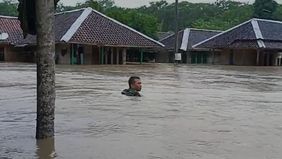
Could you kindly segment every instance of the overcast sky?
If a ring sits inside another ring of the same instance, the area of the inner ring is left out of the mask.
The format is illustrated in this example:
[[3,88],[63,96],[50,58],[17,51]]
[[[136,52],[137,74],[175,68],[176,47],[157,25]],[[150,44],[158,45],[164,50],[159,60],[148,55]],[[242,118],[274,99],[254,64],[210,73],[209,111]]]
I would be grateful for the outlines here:
[[[154,1],[159,1],[157,0],[114,0],[116,5],[118,6],[131,8],[138,7],[140,6],[149,4],[149,2]],[[59,0],[65,5],[74,5],[79,2],[83,2],[86,0]],[[186,1],[193,2],[214,2],[217,0],[187,0]],[[255,1],[253,0],[236,0],[234,1],[246,2],[251,3]],[[170,3],[172,2],[175,2],[175,0],[165,0]],[[276,0],[277,2],[281,4],[282,2],[282,0]],[[180,1],[184,1],[186,0],[180,0]]]

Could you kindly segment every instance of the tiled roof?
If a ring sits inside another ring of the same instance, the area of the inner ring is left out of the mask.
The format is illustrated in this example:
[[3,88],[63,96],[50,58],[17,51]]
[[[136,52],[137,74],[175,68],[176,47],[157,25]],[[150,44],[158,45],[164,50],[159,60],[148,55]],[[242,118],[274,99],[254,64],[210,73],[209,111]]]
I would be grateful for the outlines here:
[[118,46],[141,47],[161,47],[162,44],[127,26],[98,12],[91,9],[92,11],[84,21],[79,28],[76,33],[75,32],[69,42],[76,43],[80,42],[88,44],[92,44],[106,46]]
[[257,41],[255,40],[237,40],[233,42],[229,45],[229,48],[239,48],[243,49],[254,48],[259,47]]
[[264,43],[267,48],[276,49],[280,49],[281,51],[282,47],[282,41],[280,40],[278,41],[264,40]]
[[[164,44],[166,49],[169,50],[174,50],[175,44],[175,34],[171,34],[173,35],[168,36],[165,38],[160,40],[160,42]],[[184,31],[185,30],[182,30],[178,32],[178,49],[180,49],[183,35]]]
[[71,11],[67,12],[64,12],[56,14],[55,19],[55,30],[56,42],[61,41],[61,39],[66,33],[72,25],[78,18],[82,13],[84,11],[80,9],[80,10]]
[[166,32],[157,32],[157,36],[160,42],[162,39],[168,38],[166,37],[170,36],[174,34],[174,32],[170,31]]
[[188,45],[188,49],[192,49],[192,47],[193,45],[198,43],[213,36],[218,34],[222,32],[222,31],[209,30],[205,30],[191,29],[189,36]]
[[[100,13],[90,8],[81,9],[55,14],[55,32],[56,42],[65,42],[96,45],[105,46],[137,47],[144,47],[148,48],[161,47],[164,45],[139,32],[123,24]],[[0,41],[16,45],[31,44],[31,43],[35,44],[36,41],[35,36],[28,35],[27,39],[23,39],[22,32],[20,27],[20,23],[16,17],[0,17],[0,31],[6,32],[9,34],[9,38],[5,41]]]
[[260,48],[271,49],[282,49],[282,22],[262,19],[252,19],[230,29],[212,37],[197,44],[192,47],[199,48],[214,48],[218,49],[227,48],[237,48],[256,49]]
[[263,38],[267,40],[274,40],[281,41],[282,39],[282,22],[276,21],[267,20],[257,19],[257,21],[259,25]]
[[[191,50],[193,45],[204,40],[209,38],[222,32],[220,31],[212,30],[208,30],[191,28],[187,28],[184,30],[179,31],[179,36],[178,34],[179,40],[178,39],[179,43],[178,49],[180,49],[184,51]],[[161,40],[159,41],[162,42],[164,44],[166,49],[168,50],[172,50],[174,49],[174,45],[175,35],[172,35],[168,37]]]
[[8,37],[9,36],[6,40],[0,40],[0,43],[13,43],[11,44],[18,43],[22,38],[23,40],[23,35],[22,31],[20,27],[20,23],[17,19],[17,17],[14,17],[0,16],[0,33],[8,33]]

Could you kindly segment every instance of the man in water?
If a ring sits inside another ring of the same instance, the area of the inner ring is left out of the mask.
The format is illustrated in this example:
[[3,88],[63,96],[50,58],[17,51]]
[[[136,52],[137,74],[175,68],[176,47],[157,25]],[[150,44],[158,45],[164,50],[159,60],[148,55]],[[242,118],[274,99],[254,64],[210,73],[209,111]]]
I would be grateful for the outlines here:
[[123,95],[132,96],[139,96],[139,97],[141,96],[139,92],[140,90],[141,92],[142,86],[142,85],[140,77],[135,76],[131,76],[133,77],[130,77],[128,81],[129,87],[129,89],[125,89],[121,92]]

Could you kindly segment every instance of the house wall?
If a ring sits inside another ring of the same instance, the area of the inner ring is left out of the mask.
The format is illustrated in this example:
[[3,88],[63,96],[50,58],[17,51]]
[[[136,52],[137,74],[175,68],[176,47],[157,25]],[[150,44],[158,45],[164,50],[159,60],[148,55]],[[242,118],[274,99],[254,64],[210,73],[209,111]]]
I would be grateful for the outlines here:
[[84,53],[84,64],[89,65],[93,64],[92,63],[92,57],[93,59],[92,54],[92,46],[90,45],[83,45]]
[[[256,65],[256,62],[257,54],[256,50],[244,49],[232,50],[228,49],[224,49],[223,51],[216,56],[215,60],[215,64],[230,65],[230,64],[237,65],[248,66],[253,65],[251,66]],[[233,55],[233,59],[232,61],[232,57]]]
[[247,50],[244,49],[240,50],[234,50],[234,65],[239,65],[246,66],[250,65],[252,66],[256,65],[256,62],[257,54],[256,50]]
[[168,59],[170,59],[169,54],[169,52],[165,50],[161,50],[163,51],[158,52],[156,56],[156,62],[159,63],[167,63],[171,60]]
[[195,50],[191,51],[185,52],[186,60],[182,62],[185,62],[183,63],[194,64],[214,64],[212,63],[216,60],[216,56],[213,57],[213,53],[212,51],[202,50]]
[[276,66],[281,65],[280,62],[282,58],[282,54],[280,50],[262,50],[264,51],[260,51],[260,65],[263,66]]
[[4,48],[4,61],[9,62],[35,62],[35,58],[33,49],[32,48],[16,47],[15,47],[8,45],[7,44]]
[[56,59],[55,59],[57,64],[70,64],[70,55],[71,51],[70,48],[70,44],[56,44],[55,52],[56,54]]
[[213,62],[213,53],[212,52],[208,52],[207,63],[208,64],[212,64]]
[[223,65],[227,65],[230,64],[230,60],[231,50],[225,49],[223,49],[220,53],[216,54],[214,63],[217,64]]
[[5,46],[4,45],[0,45],[0,61],[5,61],[5,56],[4,58],[5,50]]
[[18,61],[16,60],[21,58],[17,57],[18,53],[12,51],[10,47],[6,46],[4,48],[4,61],[9,62],[13,62]]
[[[56,44],[56,58],[58,58],[57,63],[58,64],[71,64],[71,44]],[[82,45],[78,46],[83,48],[83,64],[85,65],[89,65],[94,64],[94,59],[93,61],[94,55],[92,49],[92,45]],[[62,52],[66,52],[64,56]],[[95,52],[95,54],[99,54],[99,52]],[[98,55],[97,58],[99,58],[99,57]],[[99,61],[99,59],[98,59],[98,63]]]

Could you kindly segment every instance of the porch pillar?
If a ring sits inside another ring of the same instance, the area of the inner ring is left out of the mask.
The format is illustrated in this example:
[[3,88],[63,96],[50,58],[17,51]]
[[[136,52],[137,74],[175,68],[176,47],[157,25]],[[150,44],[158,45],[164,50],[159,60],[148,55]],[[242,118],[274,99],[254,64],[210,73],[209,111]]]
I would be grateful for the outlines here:
[[103,58],[102,47],[99,47],[99,64],[103,64]]
[[103,46],[101,49],[101,64],[104,64],[105,52],[105,48]]
[[204,64],[204,53],[202,53],[201,60],[201,64]]
[[105,64],[108,64],[108,50],[109,48],[104,49],[106,50],[104,54],[105,58]]
[[230,65],[234,65],[234,51],[235,50],[231,49],[229,63]]
[[282,61],[279,55],[277,55],[275,59],[275,62],[276,66],[281,66]]
[[266,58],[267,58],[266,65],[266,66],[270,66],[270,57],[269,53],[265,54],[267,55]]
[[116,63],[118,66],[119,62],[119,48],[116,48]]
[[213,48],[212,51],[212,64],[215,64],[215,52]]
[[189,51],[187,49],[186,56],[186,62],[188,65],[189,61]]
[[74,51],[73,44],[69,44],[71,45],[71,49],[70,53],[71,51],[70,55],[71,53],[70,60],[71,65],[73,65],[74,64],[73,59],[74,55]]
[[141,49],[140,52],[140,64],[144,63],[143,62],[143,57],[144,59],[143,54],[143,49]]
[[256,65],[259,66],[260,62],[260,50],[257,50],[257,56],[256,61]]
[[122,64],[125,65],[126,63],[126,48],[124,48],[122,52]]
[[277,56],[275,56],[275,61],[274,62],[275,66],[278,66],[278,62],[279,64]]
[[[8,52],[6,47],[5,46],[3,50],[3,54],[4,58],[3,56],[3,61],[7,61],[7,56]],[[33,60],[36,61],[36,59]],[[36,57],[35,55],[34,57]]]
[[113,64],[113,63],[114,58],[113,60],[114,55],[113,57],[114,52],[114,48],[112,46],[111,51],[111,64]]

